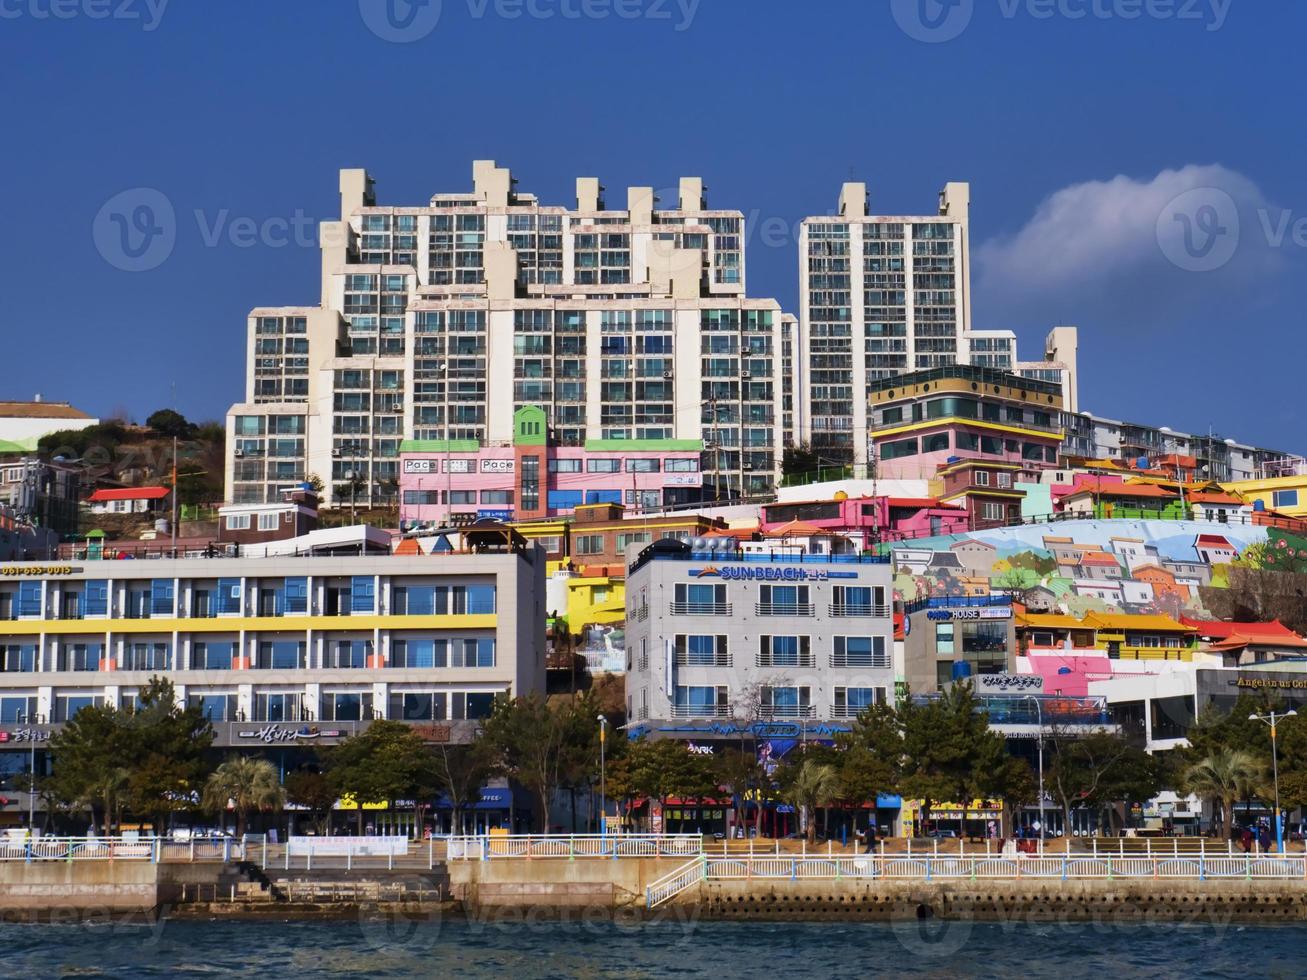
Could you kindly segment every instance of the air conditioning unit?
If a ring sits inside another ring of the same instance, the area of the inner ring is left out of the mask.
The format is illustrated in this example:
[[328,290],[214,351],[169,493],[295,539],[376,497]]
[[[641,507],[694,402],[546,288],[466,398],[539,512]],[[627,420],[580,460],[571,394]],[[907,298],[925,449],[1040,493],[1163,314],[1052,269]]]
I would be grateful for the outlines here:
[[233,450],[233,454],[234,458],[243,458],[245,452],[241,449],[238,448]]
[[673,373],[669,371],[664,371],[663,376],[664,380],[671,380],[673,377]]
[[746,380],[750,379],[751,375],[749,371],[745,371],[740,374],[741,379]]
[[339,458],[342,454],[342,450],[339,448],[332,448],[331,454],[333,458]]

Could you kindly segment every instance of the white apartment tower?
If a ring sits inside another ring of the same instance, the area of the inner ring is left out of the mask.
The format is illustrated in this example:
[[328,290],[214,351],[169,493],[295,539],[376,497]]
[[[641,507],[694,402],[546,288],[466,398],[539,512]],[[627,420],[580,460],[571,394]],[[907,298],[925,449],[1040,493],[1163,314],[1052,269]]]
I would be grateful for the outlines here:
[[[838,215],[809,217],[802,222],[800,238],[800,325],[807,352],[807,372],[801,379],[799,441],[810,442],[824,459],[867,464],[867,384],[890,376],[955,363],[970,363],[971,318],[968,183],[948,183],[940,194],[937,215],[888,217],[869,214],[865,183],[846,183],[840,194]],[[987,332],[979,346],[988,351],[1011,332]]]
[[392,503],[397,492],[399,451],[405,441],[432,451],[512,442],[514,410],[530,404],[544,407],[554,438],[566,446],[601,440],[629,441],[633,448],[701,442],[704,486],[725,496],[766,491],[779,477],[780,452],[803,396],[788,386],[807,372],[783,369],[783,337],[794,347],[798,327],[773,300],[746,297],[743,212],[708,209],[701,178],[681,178],[676,201],[660,202],[651,187],[628,187],[624,209],[607,208],[598,178],[578,178],[575,209],[542,204],[492,161],[474,161],[471,193],[437,194],[425,206],[379,206],[371,177],[363,170],[340,171],[341,219],[321,225],[321,298],[318,306],[256,308],[249,314],[246,396],[228,412],[227,501],[276,501],[280,488],[316,474],[323,480],[325,504]]

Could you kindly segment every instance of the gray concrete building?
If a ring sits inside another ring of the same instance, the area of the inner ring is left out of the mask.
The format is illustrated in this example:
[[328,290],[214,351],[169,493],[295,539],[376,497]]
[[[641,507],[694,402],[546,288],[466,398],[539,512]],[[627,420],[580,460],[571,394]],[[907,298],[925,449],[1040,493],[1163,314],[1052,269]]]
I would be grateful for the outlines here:
[[774,720],[829,720],[854,718],[864,707],[891,699],[894,685],[891,565],[870,556],[781,553],[745,554],[729,538],[730,551],[712,547],[713,538],[689,542],[665,540],[628,555],[627,602],[627,715],[633,725],[671,720],[733,719],[737,725]]

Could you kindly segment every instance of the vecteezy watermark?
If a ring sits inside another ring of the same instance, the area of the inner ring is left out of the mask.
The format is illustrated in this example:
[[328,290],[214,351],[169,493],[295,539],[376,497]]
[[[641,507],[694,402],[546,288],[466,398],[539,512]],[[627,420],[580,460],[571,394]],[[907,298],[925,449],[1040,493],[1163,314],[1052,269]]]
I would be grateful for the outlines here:
[[[1135,21],[1139,20],[1172,21],[1202,24],[1209,33],[1220,30],[1226,22],[1233,0],[992,0],[1004,20],[1023,18],[1039,21],[1061,20]],[[913,39],[928,43],[942,43],[956,39],[968,28],[974,16],[976,0],[891,0],[892,15],[902,31]]]
[[[468,16],[475,21],[493,17],[504,20],[636,20],[673,22],[674,31],[680,32],[690,29],[702,0],[464,0]],[[432,33],[439,24],[443,10],[443,0],[358,0],[361,17],[370,31],[383,40],[398,43],[410,43],[422,40]]]
[[153,188],[138,187],[122,191],[112,197],[101,207],[92,224],[93,239],[100,254],[110,265],[127,272],[144,272],[158,267],[171,255],[176,243],[177,227],[175,211],[167,196]]
[[[123,271],[143,272],[158,268],[172,255],[184,226],[179,220],[171,200],[158,189],[139,187],[120,192],[106,201],[95,217],[92,228],[96,249],[108,264]],[[276,249],[288,247],[315,248],[330,240],[319,237],[319,221],[298,209],[290,217],[274,216],[257,219],[247,216],[234,216],[229,209],[212,210],[194,209],[193,215],[199,240],[203,247],[214,248],[224,245],[244,249],[261,246]]]
[[1210,272],[1224,267],[1235,255],[1241,236],[1241,225],[1238,205],[1228,192],[1216,187],[1196,187],[1178,195],[1163,208],[1157,219],[1156,230],[1157,241],[1165,257],[1177,267],[1190,272]]
[[170,0],[0,0],[0,20],[70,20],[80,18],[99,20],[139,21],[144,32],[152,32],[158,28]]

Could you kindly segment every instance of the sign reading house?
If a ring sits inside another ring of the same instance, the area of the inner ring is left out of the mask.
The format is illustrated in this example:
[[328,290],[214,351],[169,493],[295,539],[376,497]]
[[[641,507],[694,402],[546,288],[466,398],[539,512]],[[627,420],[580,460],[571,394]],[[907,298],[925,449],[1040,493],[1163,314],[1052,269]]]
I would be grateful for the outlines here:
[[1037,693],[1043,691],[1044,679],[1042,675],[1000,673],[1002,674],[983,674],[973,677],[976,693],[989,694],[1026,693]]

